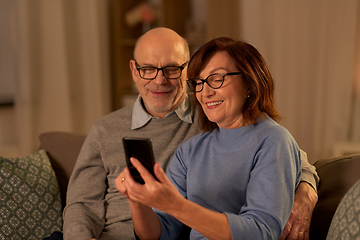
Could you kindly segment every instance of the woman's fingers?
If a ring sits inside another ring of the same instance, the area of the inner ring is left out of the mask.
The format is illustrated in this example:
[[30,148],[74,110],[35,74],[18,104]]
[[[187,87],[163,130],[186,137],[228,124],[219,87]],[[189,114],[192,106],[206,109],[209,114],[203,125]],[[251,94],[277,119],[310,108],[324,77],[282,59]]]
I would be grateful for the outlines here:
[[124,182],[126,178],[125,175],[126,175],[125,173],[126,169],[121,173],[120,173],[118,177],[117,177],[115,181],[116,187],[116,188],[124,197],[129,198],[126,187]]
[[150,182],[155,180],[155,179],[152,175],[142,164],[138,159],[131,157],[130,160],[133,165],[137,170],[138,171],[145,182],[146,183],[150,183]]
[[159,182],[164,183],[168,182],[168,179],[164,171],[161,167],[159,163],[155,163],[154,167],[154,171],[155,175],[159,181]]

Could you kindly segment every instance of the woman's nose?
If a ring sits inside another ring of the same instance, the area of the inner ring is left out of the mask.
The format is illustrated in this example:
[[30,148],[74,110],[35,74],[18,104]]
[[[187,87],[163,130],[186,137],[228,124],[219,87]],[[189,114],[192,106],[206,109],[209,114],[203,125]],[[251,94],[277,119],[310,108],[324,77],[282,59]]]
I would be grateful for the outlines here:
[[215,94],[215,90],[208,85],[207,82],[204,82],[202,93],[204,96],[211,96]]

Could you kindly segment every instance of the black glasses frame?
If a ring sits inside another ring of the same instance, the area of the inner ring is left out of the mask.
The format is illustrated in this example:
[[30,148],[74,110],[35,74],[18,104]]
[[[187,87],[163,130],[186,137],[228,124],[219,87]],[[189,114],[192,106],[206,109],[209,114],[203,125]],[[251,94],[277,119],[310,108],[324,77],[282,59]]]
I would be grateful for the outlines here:
[[[200,92],[202,91],[204,87],[204,83],[206,82],[210,88],[217,89],[221,88],[224,82],[225,78],[225,76],[232,75],[239,75],[243,73],[241,72],[230,72],[228,73],[216,73],[209,75],[206,79],[196,78],[192,78],[187,80],[187,83],[191,91],[196,92]],[[209,84],[208,79],[214,75],[218,75],[222,76],[222,81],[219,87],[214,87]],[[202,85],[200,90],[196,91],[196,85],[197,85],[196,81],[197,81],[200,80]],[[195,85],[193,84],[196,83]]]
[[[155,79],[158,75],[160,69],[162,72],[164,77],[168,79],[176,79],[181,77],[182,73],[182,72],[188,63],[189,62],[186,62],[183,64],[179,66],[167,66],[159,68],[151,66],[146,66],[140,67],[136,60],[135,61],[136,68],[139,73],[139,76],[143,79],[147,80],[151,80]],[[168,77],[166,74],[166,70],[164,73],[164,69],[169,68],[175,68],[173,67],[179,68],[181,71],[179,76],[174,78],[175,77]],[[151,78],[146,78],[141,75],[141,69],[156,69],[157,71],[155,77]]]

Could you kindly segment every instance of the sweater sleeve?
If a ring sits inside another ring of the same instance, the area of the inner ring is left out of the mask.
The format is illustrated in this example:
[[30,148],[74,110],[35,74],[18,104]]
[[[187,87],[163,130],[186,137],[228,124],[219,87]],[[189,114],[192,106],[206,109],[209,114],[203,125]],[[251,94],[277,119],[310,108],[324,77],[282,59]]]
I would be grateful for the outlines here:
[[69,182],[67,194],[67,205],[64,210],[63,214],[64,224],[63,228],[64,232],[64,239],[90,239],[99,237],[105,224],[104,196],[106,189],[106,173],[102,161],[100,153],[100,148],[98,143],[95,129],[93,127],[86,139],[78,158]]
[[[172,158],[171,162],[167,170],[167,176],[174,185],[178,190],[181,195],[185,198],[187,198],[187,188],[186,175],[187,169],[180,156],[178,149]],[[161,227],[161,235],[160,240],[177,239],[183,229],[184,229],[185,225],[181,222],[167,213],[154,209],[155,213],[157,214],[160,221]]]
[[299,150],[301,151],[301,181],[307,182],[309,184],[317,191],[317,189],[320,179],[315,169],[315,167],[308,162],[307,154],[303,150]]
[[253,160],[253,164],[246,192],[246,202],[241,209],[239,213],[225,213],[228,218],[233,239],[278,239],[281,235],[283,229],[289,217],[292,207],[295,189],[300,181],[300,168],[301,164],[299,148],[294,140],[289,136],[282,134],[285,132],[273,135],[264,139]]

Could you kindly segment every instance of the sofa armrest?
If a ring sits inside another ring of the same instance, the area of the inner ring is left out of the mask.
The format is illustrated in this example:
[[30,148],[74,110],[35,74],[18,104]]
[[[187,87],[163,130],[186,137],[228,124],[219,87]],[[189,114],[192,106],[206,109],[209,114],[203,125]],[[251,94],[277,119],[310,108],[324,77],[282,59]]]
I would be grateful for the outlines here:
[[65,132],[47,132],[43,133],[39,136],[40,144],[39,149],[45,150],[50,160],[52,166],[55,172],[59,186],[63,208],[66,204],[66,194],[68,182],[74,167],[76,161],[82,146],[85,140],[86,135],[82,134],[71,133]]
[[313,212],[310,228],[310,239],[318,239],[316,240],[326,239],[327,233],[331,223],[331,221],[338,205],[345,194],[360,178],[360,154],[354,154],[356,155],[351,155],[334,158],[324,159],[317,161],[314,165],[320,178],[320,181],[318,189],[318,201]]

